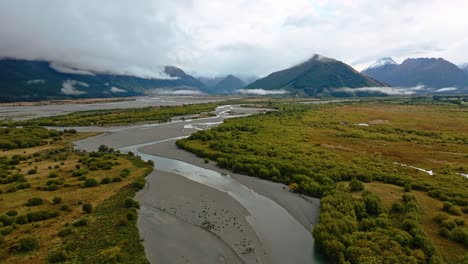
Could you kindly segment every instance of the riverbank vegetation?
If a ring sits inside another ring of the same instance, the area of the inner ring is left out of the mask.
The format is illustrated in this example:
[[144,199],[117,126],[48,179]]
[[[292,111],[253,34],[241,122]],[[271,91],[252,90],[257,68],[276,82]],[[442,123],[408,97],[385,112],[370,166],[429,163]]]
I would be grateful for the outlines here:
[[[236,172],[271,180],[297,187],[298,192],[322,198],[320,222],[313,231],[317,246],[335,263],[369,263],[461,263],[467,254],[466,225],[468,209],[468,180],[464,175],[468,174],[468,109],[462,105],[443,101],[429,103],[419,100],[390,100],[378,102],[353,102],[324,105],[286,104],[272,104],[278,111],[241,118],[225,120],[224,124],[207,131],[199,131],[188,138],[177,141],[177,145],[202,157],[215,161],[219,166]],[[369,184],[380,183],[382,188],[371,188]],[[398,194],[387,192],[392,188],[397,188]],[[440,206],[427,206],[429,201]]]
[[207,103],[205,104],[193,104],[177,106],[164,106],[124,109],[102,110],[83,111],[59,116],[46,117],[29,120],[3,123],[2,126],[87,126],[125,125],[140,122],[168,122],[172,118],[177,116],[192,115],[197,115],[213,111],[219,103]]
[[[125,155],[104,146],[100,147],[98,152],[87,153],[73,150],[71,142],[94,134],[77,132],[68,130],[63,132],[41,128],[6,128],[9,132],[3,131],[2,139],[11,141],[17,145],[13,148],[6,148],[0,154],[0,263],[51,263],[67,261],[71,263],[101,263],[117,260],[122,260],[128,263],[146,263],[143,247],[140,243],[136,222],[137,215],[134,208],[126,208],[125,199],[134,196],[136,190],[144,186],[144,177],[152,170],[152,166],[135,156]],[[29,144],[20,144],[16,139]]]

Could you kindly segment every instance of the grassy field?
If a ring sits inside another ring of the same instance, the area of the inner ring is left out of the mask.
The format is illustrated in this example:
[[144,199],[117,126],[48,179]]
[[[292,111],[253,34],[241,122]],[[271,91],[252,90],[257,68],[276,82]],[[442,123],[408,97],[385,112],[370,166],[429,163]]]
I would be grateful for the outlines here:
[[[468,230],[463,222],[466,218],[468,202],[468,179],[461,175],[468,172],[468,108],[462,105],[443,102],[396,100],[373,102],[369,100],[365,102],[351,102],[316,106],[300,104],[271,104],[279,111],[242,118],[226,120],[224,124],[209,131],[199,131],[189,138],[177,141],[178,146],[205,158],[213,159],[219,166],[238,172],[288,184],[296,191],[322,198],[322,211],[318,228],[314,233],[319,246],[334,262],[349,261],[353,263],[384,261],[411,263],[445,263],[457,263],[467,253],[468,241]],[[353,179],[367,184],[363,187],[372,192],[354,193],[341,184]],[[434,176],[408,166],[434,171]],[[391,211],[396,200],[401,210]],[[434,217],[439,214],[445,215],[442,220],[434,221]],[[403,187],[412,192],[404,197]],[[391,250],[385,249],[385,245],[395,245]],[[379,184],[380,188],[372,188],[373,184]],[[400,234],[399,239],[395,238],[394,232]],[[361,244],[361,248],[354,248],[355,244]],[[441,210],[446,202],[446,210]],[[343,200],[350,200],[341,205]]]
[[[3,150],[0,155],[0,263],[41,263],[65,260],[76,263],[90,263],[89,258],[101,263],[115,259],[127,260],[127,263],[145,263],[144,251],[140,243],[135,223],[136,219],[135,206],[125,206],[126,199],[134,196],[135,189],[141,188],[144,184],[144,177],[152,170],[152,166],[135,157],[124,155],[102,147],[100,152],[86,153],[74,151],[70,145],[72,141],[93,135],[92,133],[65,133],[61,135],[41,138],[47,143],[32,147]],[[43,134],[43,128],[24,128],[18,130],[24,134],[24,141],[31,133],[26,133],[28,129],[38,130]],[[128,261],[128,254],[136,261]],[[92,248],[90,241],[96,242]]]

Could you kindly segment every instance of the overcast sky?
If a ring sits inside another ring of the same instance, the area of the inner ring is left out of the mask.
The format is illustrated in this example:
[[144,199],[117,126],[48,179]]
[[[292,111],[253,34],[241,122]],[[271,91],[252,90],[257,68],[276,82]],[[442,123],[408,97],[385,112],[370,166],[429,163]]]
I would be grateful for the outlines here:
[[212,76],[230,73],[242,75],[264,75],[307,59],[316,53],[341,60],[361,70],[380,57],[390,56],[400,63],[405,57],[443,57],[457,64],[468,61],[468,0],[388,0],[384,1],[366,0],[188,0],[136,0],[0,0],[0,57],[13,57],[29,59],[46,59],[85,70],[106,71],[150,76],[157,73],[162,65],[175,65],[192,74]]

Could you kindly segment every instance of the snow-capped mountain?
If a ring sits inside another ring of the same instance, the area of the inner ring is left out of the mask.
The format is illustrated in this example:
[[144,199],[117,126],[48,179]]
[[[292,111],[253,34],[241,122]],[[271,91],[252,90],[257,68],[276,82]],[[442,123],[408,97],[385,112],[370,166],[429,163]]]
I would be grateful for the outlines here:
[[364,70],[366,70],[373,69],[382,67],[386,65],[397,65],[397,63],[390,57],[385,57],[378,59],[376,62]]

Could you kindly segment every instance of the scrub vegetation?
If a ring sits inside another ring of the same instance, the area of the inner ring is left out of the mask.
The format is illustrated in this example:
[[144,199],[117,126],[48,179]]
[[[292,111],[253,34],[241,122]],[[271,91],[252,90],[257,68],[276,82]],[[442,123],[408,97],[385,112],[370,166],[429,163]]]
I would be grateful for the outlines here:
[[[468,179],[463,175],[468,173],[468,108],[443,100],[427,100],[419,98],[415,100],[396,100],[357,102],[323,105],[289,104],[270,103],[269,107],[275,107],[278,111],[246,117],[225,120],[224,124],[210,130],[197,132],[188,138],[177,141],[179,147],[216,162],[218,166],[237,172],[294,186],[294,191],[321,198],[321,212],[319,222],[313,232],[317,246],[333,263],[462,263],[468,259],[467,250]],[[433,176],[414,167],[434,172]]]
[[46,117],[23,121],[7,122],[2,125],[6,126],[8,125],[23,126],[94,126],[117,125],[125,125],[140,122],[168,122],[172,117],[187,115],[195,115],[213,111],[218,105],[217,103],[208,103],[206,104],[194,104],[178,106],[163,106],[140,108],[124,109],[104,110],[82,111],[60,116]]
[[144,186],[145,176],[152,171],[152,164],[144,162],[138,157],[126,155],[102,145],[97,152],[81,152],[72,149],[71,142],[95,134],[89,133],[77,133],[73,130],[59,131],[36,127],[6,128],[1,130],[3,142],[11,142],[0,154],[0,263],[53,263],[66,261],[72,263],[106,263],[118,260],[129,263],[146,263],[145,257],[136,226],[136,213],[134,207],[128,208],[125,203],[126,198],[134,196],[136,190]]

